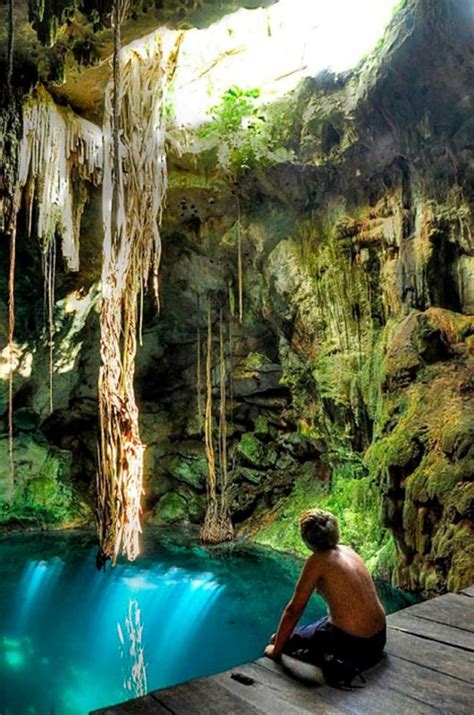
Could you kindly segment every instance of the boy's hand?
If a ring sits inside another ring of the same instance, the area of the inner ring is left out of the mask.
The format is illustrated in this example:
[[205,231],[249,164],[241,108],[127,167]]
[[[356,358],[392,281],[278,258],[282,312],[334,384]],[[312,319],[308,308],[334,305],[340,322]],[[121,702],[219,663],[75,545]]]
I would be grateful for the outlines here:
[[279,654],[275,653],[275,646],[272,644],[266,646],[264,653],[265,656],[275,660],[279,660],[280,657]]

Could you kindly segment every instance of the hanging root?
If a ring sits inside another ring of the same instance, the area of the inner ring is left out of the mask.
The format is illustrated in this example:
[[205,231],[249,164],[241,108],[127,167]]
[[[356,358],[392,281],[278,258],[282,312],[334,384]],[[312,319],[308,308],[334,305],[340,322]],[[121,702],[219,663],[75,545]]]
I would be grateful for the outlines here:
[[225,519],[223,519],[216,513],[208,508],[203,525],[200,532],[200,539],[203,543],[210,544],[217,544],[233,540],[234,536],[233,527],[229,516]]
[[10,229],[10,257],[9,280],[9,299],[8,303],[9,313],[8,340],[10,366],[8,384],[8,421],[9,443],[9,490],[11,496],[14,490],[14,438],[13,409],[14,367],[13,363],[14,345],[15,315],[15,293],[14,289],[15,275],[16,239],[16,201],[14,201],[13,214]]
[[44,298],[46,339],[48,346],[48,363],[49,385],[49,405],[50,413],[52,413],[54,408],[54,339],[55,327],[54,322],[55,300],[56,259],[56,245],[55,238],[52,237],[43,255]]
[[197,413],[199,430],[201,430],[203,420],[202,397],[202,377],[201,354],[202,350],[201,341],[200,316],[200,298],[198,294],[197,305],[197,324],[196,347],[196,391]]
[[203,525],[200,532],[200,538],[202,542],[212,544],[219,543],[233,539],[233,529],[228,507],[227,443],[227,433],[225,387],[225,378],[226,374],[225,365],[222,312],[220,309],[219,326],[219,364],[220,386],[219,433],[218,438],[219,452],[220,482],[218,491],[213,435],[212,374],[212,340],[211,301],[209,296],[208,301],[208,307],[206,365],[206,398],[205,421],[205,444],[208,467],[207,493],[208,505]]
[[203,542],[214,543],[218,540],[218,509],[216,483],[216,474],[215,455],[213,443],[212,386],[212,332],[211,299],[208,295],[207,308],[207,333],[206,356],[206,366],[205,370],[206,380],[206,396],[204,424],[205,448],[208,468],[207,489],[207,494],[208,504],[204,522],[200,533],[200,537]]
[[99,414],[100,420],[99,465],[97,477],[97,519],[101,558],[110,558],[114,565],[120,552],[132,560],[139,554],[141,503],[143,491],[143,457],[145,446],[140,439],[137,406],[134,393],[134,376],[138,329],[141,319],[138,308],[138,298],[151,272],[156,292],[161,248],[158,226],[167,185],[164,114],[163,110],[167,85],[174,74],[181,35],[175,44],[168,46],[169,41],[157,35],[145,45],[120,50],[120,27],[127,5],[125,0],[114,0],[114,39],[113,78],[106,91],[105,98],[104,133],[105,140],[103,195],[104,236],[102,276],[101,337],[101,366],[99,376]]
[[227,448],[227,419],[226,380],[226,368],[224,344],[223,313],[221,305],[219,317],[219,363],[220,385],[219,426],[219,440],[221,455],[220,461],[221,467],[220,500],[219,521],[223,535],[225,540],[233,538],[233,528],[229,513],[228,492],[228,471]]
[[[8,311],[9,315],[8,334],[8,349],[10,364],[8,379],[8,423],[9,445],[9,465],[8,488],[9,496],[13,497],[15,472],[14,457],[14,436],[13,413],[14,369],[13,359],[14,347],[15,315],[15,291],[14,287],[15,279],[16,235],[16,226],[20,195],[18,189],[15,189],[11,210],[9,225],[10,244],[10,257],[8,291]],[[7,59],[7,88],[11,93],[11,86],[13,67],[14,35],[15,35],[13,7],[13,0],[8,1],[8,36]]]
[[241,219],[240,202],[237,197],[238,218],[237,216],[237,241],[238,263],[238,295],[239,317],[239,322],[242,323],[244,314],[243,301],[243,270],[242,247],[241,224]]

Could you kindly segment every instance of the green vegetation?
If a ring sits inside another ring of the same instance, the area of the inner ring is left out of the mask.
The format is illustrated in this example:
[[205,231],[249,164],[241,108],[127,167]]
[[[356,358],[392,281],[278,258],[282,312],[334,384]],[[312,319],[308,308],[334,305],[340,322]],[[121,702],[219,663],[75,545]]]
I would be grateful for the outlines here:
[[211,165],[217,159],[224,168],[236,173],[267,165],[271,160],[271,154],[273,143],[270,137],[265,117],[256,104],[261,92],[258,88],[244,90],[236,86],[231,86],[222,96],[221,102],[210,109],[210,121],[200,129],[199,134],[200,139],[213,139],[215,143],[208,158]]
[[353,211],[349,218],[344,205],[332,208],[332,214],[322,218],[310,215],[298,222],[294,238],[281,243],[273,259],[279,282],[275,301],[291,295],[295,305],[301,344],[281,352],[283,372],[282,383],[291,390],[293,408],[300,417],[298,428],[302,437],[311,441],[321,453],[321,460],[332,477],[330,483],[320,481],[314,476],[298,476],[292,495],[276,506],[269,519],[262,515],[259,519],[256,538],[259,542],[303,555],[308,553],[299,536],[298,517],[303,510],[316,506],[333,512],[340,518],[342,540],[356,549],[367,562],[372,572],[389,579],[395,567],[396,556],[393,538],[383,526],[380,489],[380,474],[372,463],[364,464],[364,456],[372,438],[373,422],[380,429],[390,410],[389,400],[382,400],[381,393],[386,370],[385,353],[390,331],[383,330],[384,317],[380,294],[373,289],[372,282],[377,280],[378,266],[370,249],[366,249],[361,260],[355,257],[352,237],[366,219],[362,211]]
[[[13,495],[8,495],[7,470],[0,478],[0,524],[18,524],[37,526],[66,526],[84,519],[86,513],[70,483],[69,476],[71,455],[48,445],[43,438],[27,434],[20,434],[15,439],[15,485]],[[8,464],[8,440],[3,437],[0,441],[0,459],[2,464]]]
[[156,506],[151,521],[153,524],[162,526],[184,521],[188,520],[188,514],[187,503],[184,497],[176,492],[172,491],[163,495]]
[[356,478],[349,473],[347,465],[335,470],[330,486],[309,478],[299,479],[291,495],[283,500],[269,518],[274,520],[262,527],[254,537],[257,542],[284,551],[289,551],[305,558],[310,553],[301,540],[298,523],[300,514],[307,508],[321,508],[332,512],[339,517],[341,536],[341,542],[351,546],[359,553],[366,562],[371,572],[386,577],[391,573],[395,559],[395,549],[391,536],[380,526],[380,494],[375,483],[368,476]]
[[256,120],[261,120],[257,113],[257,109],[254,101],[260,97],[260,89],[244,90],[234,85],[224,93],[220,104],[211,108],[210,112],[211,122],[201,130],[202,137],[215,134],[221,138],[224,138],[241,129],[243,119],[249,116]]

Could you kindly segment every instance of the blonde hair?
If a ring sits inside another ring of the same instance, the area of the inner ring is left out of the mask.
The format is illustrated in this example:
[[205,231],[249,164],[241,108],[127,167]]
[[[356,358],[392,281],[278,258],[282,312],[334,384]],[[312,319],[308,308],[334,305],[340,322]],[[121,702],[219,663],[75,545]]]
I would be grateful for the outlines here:
[[304,512],[301,516],[299,522],[301,536],[306,545],[313,551],[327,550],[335,547],[339,540],[339,531],[338,520],[332,513],[319,509],[312,509]]

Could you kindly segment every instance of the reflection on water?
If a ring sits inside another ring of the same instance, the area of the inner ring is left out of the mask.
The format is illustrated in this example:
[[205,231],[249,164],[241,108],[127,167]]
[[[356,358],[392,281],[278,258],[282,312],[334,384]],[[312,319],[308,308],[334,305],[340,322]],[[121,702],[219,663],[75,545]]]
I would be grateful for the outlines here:
[[[160,543],[152,532],[146,537],[143,556],[133,564],[121,564],[104,574],[96,571],[94,536],[82,533],[46,535],[20,535],[0,540],[0,715],[85,715],[89,710],[143,694],[148,691],[227,668],[258,657],[275,627],[280,611],[291,594],[300,564],[291,558],[248,547],[226,548],[208,551],[193,544]],[[325,613],[324,603],[315,596],[305,617],[308,622]],[[387,590],[384,601],[389,604],[392,594],[403,600],[395,606],[407,605],[404,596]]]
[[123,665],[123,687],[135,697],[141,696],[147,693],[147,679],[146,666],[142,636],[143,632],[140,609],[135,599],[129,599],[128,617],[125,620],[125,630],[127,638],[127,644],[120,623],[117,623],[117,628],[120,644],[120,654]]

